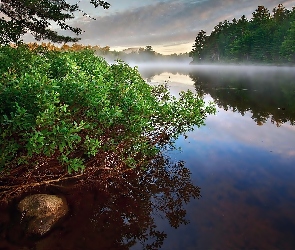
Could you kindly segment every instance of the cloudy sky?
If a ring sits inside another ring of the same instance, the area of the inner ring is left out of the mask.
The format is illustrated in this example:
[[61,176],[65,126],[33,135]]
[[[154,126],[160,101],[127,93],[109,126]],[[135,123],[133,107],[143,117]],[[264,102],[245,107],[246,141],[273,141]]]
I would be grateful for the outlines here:
[[[86,44],[105,46],[110,46],[112,50],[120,50],[131,47],[144,47],[151,44],[155,51],[165,54],[188,52],[191,50],[197,33],[202,29],[210,34],[213,28],[218,22],[235,18],[240,18],[244,13],[247,18],[251,18],[253,12],[259,4],[267,7],[270,11],[280,3],[290,10],[295,4],[295,0],[146,0],[142,1],[138,0],[106,0],[112,5],[107,11],[102,8],[95,9],[89,4],[89,0],[80,0],[80,7],[86,12],[96,19],[96,21],[78,14],[73,24],[85,30],[82,36],[81,43]],[[78,0],[67,0],[73,4]]]

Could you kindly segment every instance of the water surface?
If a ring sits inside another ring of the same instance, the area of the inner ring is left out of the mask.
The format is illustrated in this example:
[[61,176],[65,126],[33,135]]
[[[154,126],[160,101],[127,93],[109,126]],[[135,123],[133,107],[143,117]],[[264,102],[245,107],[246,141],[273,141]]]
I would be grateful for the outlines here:
[[171,152],[172,158],[185,160],[186,166],[193,172],[193,182],[201,188],[201,199],[190,202],[187,208],[187,216],[191,223],[176,230],[172,230],[167,223],[160,224],[163,229],[169,233],[167,239],[164,243],[163,249],[295,249],[295,243],[295,133],[295,68],[288,67],[212,66],[193,66],[189,68],[183,68],[172,67],[160,70],[155,70],[154,76],[151,69],[141,67],[142,73],[150,82],[168,82],[172,92],[177,92],[181,89],[192,89],[206,99],[216,102],[218,113],[214,116],[210,116],[206,121],[206,126],[188,134],[188,139],[180,138],[176,144],[182,147],[182,152]]
[[16,201],[3,210],[0,206],[0,249],[16,250],[66,249],[70,250],[83,249],[159,249],[198,249],[202,250],[247,249],[275,250],[280,249],[295,249],[295,101],[295,67],[243,66],[205,66],[172,65],[140,65],[139,69],[143,77],[151,84],[166,83],[174,96],[184,89],[194,91],[208,102],[213,101],[217,108],[217,113],[207,118],[206,125],[187,134],[188,138],[180,137],[175,144],[183,150],[167,151],[151,163],[147,171],[128,171],[109,176],[104,171],[99,180],[88,180],[87,185],[74,189],[67,186],[49,187],[33,191],[64,195],[67,199],[70,207],[70,213],[47,235],[40,239],[28,239],[21,230],[14,206]]

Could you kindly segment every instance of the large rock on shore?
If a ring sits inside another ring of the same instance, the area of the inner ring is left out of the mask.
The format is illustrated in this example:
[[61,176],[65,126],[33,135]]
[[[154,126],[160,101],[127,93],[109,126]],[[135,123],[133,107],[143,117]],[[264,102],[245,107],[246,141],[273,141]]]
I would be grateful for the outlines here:
[[22,215],[22,223],[25,223],[26,227],[25,230],[27,235],[43,236],[45,234],[50,231],[53,226],[64,216],[65,216],[68,211],[68,206],[66,200],[62,197],[54,195],[42,194],[32,195],[27,197],[20,201],[18,205],[18,209]]

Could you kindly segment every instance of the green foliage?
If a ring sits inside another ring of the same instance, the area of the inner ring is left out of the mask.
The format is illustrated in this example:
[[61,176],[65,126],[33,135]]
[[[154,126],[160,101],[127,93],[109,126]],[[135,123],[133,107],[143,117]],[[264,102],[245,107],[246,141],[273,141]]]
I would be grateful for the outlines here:
[[234,19],[230,22],[226,20],[217,25],[209,36],[205,36],[205,31],[200,31],[197,36],[190,55],[195,63],[200,61],[213,62],[252,62],[275,63],[284,63],[295,62],[293,48],[295,43],[292,25],[295,21],[295,6],[292,10],[288,10],[280,3],[278,7],[273,9],[273,13],[271,15],[268,9],[263,6],[259,6],[253,13],[253,17],[248,21],[244,15],[238,21]]
[[[84,15],[88,15],[81,10],[80,10],[78,4],[70,4],[63,0],[58,0],[54,1],[50,0],[21,0],[17,1],[5,0],[0,1],[0,13],[4,16],[0,21],[0,44],[8,44],[11,42],[16,43],[20,42],[21,36],[28,32],[30,32],[37,40],[46,39],[56,42],[74,42],[80,39],[67,36],[60,35],[49,27],[54,23],[62,30],[68,30],[77,35],[81,34],[82,30],[79,28],[73,27],[67,24],[65,20],[73,19],[75,11],[81,11]],[[90,0],[89,2],[96,8],[100,6],[106,9],[109,8],[110,4],[104,1],[98,0]]]
[[193,45],[193,49],[190,53],[189,55],[194,58],[195,61],[202,60],[202,53],[204,50],[204,46],[206,41],[207,35],[206,37],[206,32],[203,30],[201,30],[198,34],[195,40],[195,44]]
[[282,42],[281,51],[280,49],[281,54],[291,62],[295,62],[295,21],[291,23],[291,26],[283,43]]
[[75,52],[61,52],[47,51],[41,48],[30,52],[24,45],[14,49],[4,45],[0,50],[0,60],[3,62],[0,67],[0,169],[5,170],[22,165],[33,167],[43,165],[53,160],[57,159],[61,165],[66,166],[69,172],[83,170],[87,162],[104,154],[104,162],[115,158],[119,161],[132,167],[139,165],[144,166],[150,158],[158,152],[165,144],[194,127],[203,125],[206,115],[215,112],[213,105],[206,106],[202,99],[190,92],[182,92],[179,98],[170,96],[166,86],[152,87],[143,80],[136,68],[132,68],[123,62],[112,65],[108,65],[103,59],[95,56],[92,51],[86,50]]

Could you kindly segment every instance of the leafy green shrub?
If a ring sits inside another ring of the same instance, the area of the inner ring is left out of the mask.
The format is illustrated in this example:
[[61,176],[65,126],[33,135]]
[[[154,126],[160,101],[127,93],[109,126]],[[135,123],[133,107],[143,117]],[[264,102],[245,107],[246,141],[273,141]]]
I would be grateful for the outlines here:
[[132,167],[145,164],[149,157],[155,155],[167,142],[177,138],[181,134],[198,126],[203,125],[206,115],[215,112],[213,105],[206,106],[204,101],[190,92],[181,92],[179,98],[172,97],[165,86],[151,87],[141,77],[136,68],[132,68],[122,62],[110,66],[101,58],[95,56],[92,51],[86,50],[75,52],[56,52],[39,49],[30,52],[24,45],[14,49],[4,45],[0,50],[0,86],[0,170],[6,170],[20,166],[37,167],[57,158],[61,165],[66,166],[69,172],[83,170],[87,162],[96,158],[106,165],[116,160]]

